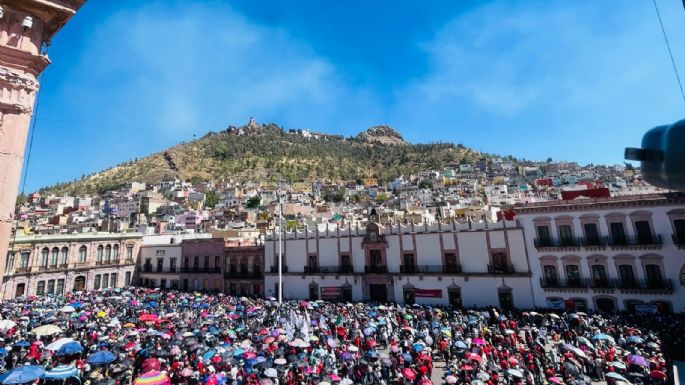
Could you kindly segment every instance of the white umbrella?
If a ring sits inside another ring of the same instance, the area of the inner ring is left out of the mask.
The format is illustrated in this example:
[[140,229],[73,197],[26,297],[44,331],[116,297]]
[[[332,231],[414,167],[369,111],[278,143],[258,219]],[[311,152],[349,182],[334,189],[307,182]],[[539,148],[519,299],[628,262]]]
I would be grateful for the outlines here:
[[5,319],[7,320],[1,320],[0,323],[0,330],[5,331],[10,329],[16,326],[16,324],[14,321]]
[[450,375],[445,378],[445,382],[448,384],[456,384],[458,379],[454,376]]
[[275,378],[277,377],[277,370],[273,368],[269,368],[264,371],[264,374],[266,377]]
[[74,307],[67,305],[60,309],[60,312],[67,313],[71,313],[76,311],[76,309]]
[[283,358],[279,358],[274,360],[274,364],[279,365],[285,365],[287,361]]
[[43,325],[33,329],[33,330],[30,331],[32,332],[38,336],[44,336],[56,334],[62,332],[61,328],[55,325],[51,324],[46,324],[48,325]]
[[46,350],[55,351],[59,350],[62,346],[70,342],[71,342],[75,341],[71,338],[61,338],[46,346]]

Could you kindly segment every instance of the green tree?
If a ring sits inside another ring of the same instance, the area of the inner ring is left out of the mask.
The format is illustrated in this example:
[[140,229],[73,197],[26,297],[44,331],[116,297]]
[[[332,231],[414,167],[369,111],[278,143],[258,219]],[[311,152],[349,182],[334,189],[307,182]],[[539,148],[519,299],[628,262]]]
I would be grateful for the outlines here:
[[389,197],[388,196],[386,193],[381,193],[377,195],[376,200],[379,203],[383,203],[387,201]]
[[261,202],[261,197],[257,195],[248,199],[246,206],[247,208],[252,209],[258,208]]
[[433,182],[429,180],[423,180],[418,184],[419,189],[432,189],[433,187]]
[[218,204],[219,198],[219,197],[216,191],[212,190],[206,192],[205,207],[212,208],[213,208]]

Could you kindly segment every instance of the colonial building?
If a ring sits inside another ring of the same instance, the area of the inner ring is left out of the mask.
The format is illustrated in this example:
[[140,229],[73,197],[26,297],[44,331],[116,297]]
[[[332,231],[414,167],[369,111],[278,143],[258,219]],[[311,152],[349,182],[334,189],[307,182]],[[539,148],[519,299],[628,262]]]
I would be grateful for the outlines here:
[[154,287],[180,289],[181,283],[182,241],[186,239],[192,239],[209,238],[210,234],[192,234],[157,234],[144,236],[140,252],[140,256],[138,264],[138,273],[135,281],[140,285],[146,287]]
[[19,236],[11,241],[4,271],[2,286],[3,298],[49,294],[60,294],[71,291],[104,289],[131,285],[142,237],[140,233],[76,233],[66,234]]
[[[527,263],[523,232],[514,222],[506,221],[496,223],[480,222],[422,224],[418,225],[380,225],[372,216],[367,227],[306,230],[282,233],[283,299],[305,298],[338,301],[371,301],[469,306],[533,307],[533,302],[529,268]],[[264,282],[266,296],[278,296],[278,234],[267,234],[265,242],[265,260],[268,267]]]
[[181,250],[183,263],[180,277],[182,290],[210,291],[223,292],[223,279],[221,266],[224,259],[224,238],[210,238],[206,239],[188,239],[183,241],[181,245]]
[[685,208],[685,198],[681,195],[656,195],[631,196],[537,203],[515,209],[516,216],[525,233],[535,291],[534,296],[536,306],[602,310],[607,311],[623,310],[634,311],[685,311]]
[[255,240],[235,239],[227,239],[225,243],[224,292],[228,294],[244,296],[250,296],[254,295],[259,296],[263,296],[264,264],[264,245]]

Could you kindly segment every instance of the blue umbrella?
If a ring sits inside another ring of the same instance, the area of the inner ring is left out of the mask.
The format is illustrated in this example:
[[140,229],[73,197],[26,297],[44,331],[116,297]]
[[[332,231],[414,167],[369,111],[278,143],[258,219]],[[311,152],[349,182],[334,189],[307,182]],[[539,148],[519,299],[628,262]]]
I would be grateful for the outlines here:
[[4,348],[0,348],[0,356],[5,356],[8,352],[8,350]]
[[28,347],[32,344],[30,342],[23,340],[24,341],[20,341],[14,344],[15,347],[20,347],[25,348],[23,347]]
[[60,365],[45,373],[45,379],[55,379],[59,380],[64,379],[71,377],[78,377],[80,373],[78,369],[71,365]]
[[60,356],[64,355],[68,355],[75,354],[83,352],[83,348],[79,342],[74,341],[66,344],[65,344],[57,350],[56,355]]
[[209,360],[216,354],[216,350],[212,349],[209,350],[203,354],[202,358],[205,360]]
[[0,382],[3,384],[22,384],[34,381],[37,379],[41,378],[45,375],[45,371],[43,367],[34,365],[29,365],[27,366],[23,366],[17,367],[7,372],[0,377]]
[[158,305],[159,304],[155,301],[151,301],[146,304],[147,307],[157,307]]
[[85,305],[81,302],[73,302],[75,303],[67,304],[70,306],[76,309],[77,309],[84,306]]
[[641,338],[642,337],[637,336],[629,336],[627,339],[628,342],[635,343],[641,343],[645,341]]
[[403,353],[402,356],[404,360],[404,361],[411,362],[413,360],[411,355],[408,353]]
[[111,352],[104,350],[92,354],[87,358],[87,362],[94,365],[102,365],[110,363],[116,360],[116,356]]
[[370,350],[366,352],[365,355],[368,358],[378,358],[378,352],[374,350]]
[[466,349],[467,347],[467,345],[462,341],[456,341],[453,345],[460,349]]
[[412,347],[415,352],[419,352],[423,350],[425,347],[425,345],[420,343],[416,343],[412,345],[414,346]]
[[609,335],[602,333],[598,333],[591,338],[594,340],[605,340],[614,341],[614,338]]
[[236,349],[235,351],[234,349],[233,355],[234,357],[241,356],[245,351],[242,349]]

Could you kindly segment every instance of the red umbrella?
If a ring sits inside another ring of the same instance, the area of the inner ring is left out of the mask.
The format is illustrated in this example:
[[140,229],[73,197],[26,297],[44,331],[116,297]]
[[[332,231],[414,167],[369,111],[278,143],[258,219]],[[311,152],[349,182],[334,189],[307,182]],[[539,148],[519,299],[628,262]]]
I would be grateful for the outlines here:
[[430,379],[426,378],[420,380],[418,384],[419,385],[433,385],[432,381]]
[[243,354],[243,358],[247,360],[252,359],[256,357],[256,354],[253,352],[246,352]]
[[469,360],[473,360],[479,362],[479,363],[482,362],[482,358],[481,356],[477,354],[472,352],[469,352],[464,355],[465,359]]
[[664,380],[668,377],[667,376],[663,371],[657,370],[653,370],[650,372],[650,376],[651,378]]
[[375,339],[368,339],[366,343],[367,347],[372,348],[378,345]]
[[145,360],[144,360],[141,366],[142,370],[143,374],[152,370],[160,371],[161,369],[161,365],[160,361],[156,358],[149,358]]
[[473,369],[473,367],[469,365],[463,365],[459,368],[462,370],[468,371],[472,371]]
[[409,368],[404,368],[402,371],[402,373],[403,377],[411,381],[415,380],[417,374],[413,369]]
[[519,363],[519,362],[516,358],[512,357],[509,358],[509,362],[511,365],[515,365]]
[[148,313],[143,313],[145,314],[141,314],[138,318],[139,321],[144,322],[153,322],[157,320],[158,318],[156,315]]

